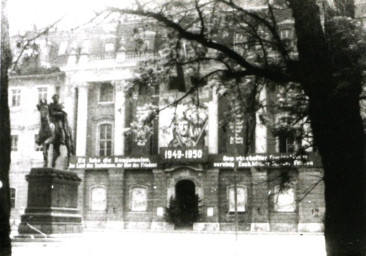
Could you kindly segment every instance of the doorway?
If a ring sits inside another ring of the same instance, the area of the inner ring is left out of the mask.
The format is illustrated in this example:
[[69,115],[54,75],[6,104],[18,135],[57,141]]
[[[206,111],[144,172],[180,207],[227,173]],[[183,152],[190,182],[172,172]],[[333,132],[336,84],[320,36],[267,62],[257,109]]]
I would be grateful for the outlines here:
[[176,227],[192,227],[193,223],[197,221],[199,213],[198,204],[198,195],[196,195],[195,190],[196,190],[194,182],[190,180],[182,180],[177,182],[175,187],[176,191],[176,201],[179,214],[179,220]]

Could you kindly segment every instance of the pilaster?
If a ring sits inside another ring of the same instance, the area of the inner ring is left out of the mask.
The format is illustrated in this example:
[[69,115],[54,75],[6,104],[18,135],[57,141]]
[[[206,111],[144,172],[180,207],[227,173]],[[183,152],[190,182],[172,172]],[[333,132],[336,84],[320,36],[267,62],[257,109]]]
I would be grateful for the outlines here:
[[213,87],[212,92],[212,99],[209,103],[208,110],[208,117],[209,115],[208,122],[208,128],[209,126],[208,135],[208,150],[210,154],[217,154],[218,152],[218,101],[218,97],[217,93],[213,92],[217,89]]
[[124,174],[124,170],[118,169],[108,169],[108,175],[109,183],[107,195],[107,222],[106,227],[116,229],[123,229],[124,225],[123,218],[123,205],[124,199],[123,194]]
[[151,230],[174,230],[174,225],[167,223],[164,216],[167,204],[167,189],[166,174],[161,170],[153,170],[153,193],[152,197],[153,203],[153,219],[151,225]]
[[251,231],[270,231],[269,222],[268,196],[268,182],[267,169],[253,168],[251,170],[253,186],[252,207],[252,218]]
[[81,180],[81,183],[79,184],[78,191],[78,203],[77,207],[81,214],[83,218],[85,214],[86,206],[84,201],[85,195],[85,169],[78,169],[75,171],[77,175]]
[[[299,168],[298,179],[298,191],[297,195],[299,219],[298,230],[301,232],[319,232],[323,231],[323,217],[325,213],[325,209],[324,188],[324,184],[322,180],[323,176],[321,169],[315,168]],[[311,188],[311,191],[308,190]]]
[[[256,112],[256,118],[255,137],[255,152],[258,153],[267,153],[267,127],[263,124],[262,123],[259,117],[261,113],[260,114],[261,110]],[[267,90],[265,86],[260,93],[259,98],[260,101],[264,106],[268,105],[266,104],[267,98]]]
[[205,182],[203,183],[204,189],[204,195],[203,202],[199,202],[202,208],[200,211],[201,216],[199,222],[193,224],[193,229],[197,231],[219,231],[220,227],[219,222],[219,207],[218,209],[219,203],[219,169],[211,169],[206,171],[205,176]]

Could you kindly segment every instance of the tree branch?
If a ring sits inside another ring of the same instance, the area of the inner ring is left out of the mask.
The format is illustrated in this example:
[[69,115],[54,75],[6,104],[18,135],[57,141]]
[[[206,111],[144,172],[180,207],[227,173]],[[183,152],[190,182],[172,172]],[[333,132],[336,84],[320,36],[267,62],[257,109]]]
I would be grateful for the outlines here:
[[[247,15],[257,21],[264,25],[271,33],[276,42],[275,44],[278,50],[285,61],[287,63],[291,61],[291,59],[287,51],[284,46],[280,37],[277,32],[276,28],[276,24],[274,21],[273,25],[264,18],[263,18],[256,13],[248,11],[243,8],[236,5],[233,1],[219,0],[218,1],[223,3],[244,14]],[[270,15],[271,13],[272,20],[275,20],[272,7],[270,6],[271,8],[269,9]]]
[[[12,70],[13,71],[15,70],[20,59],[27,47],[35,40],[48,33],[50,29],[59,23],[64,17],[62,17],[44,29],[40,32],[35,35],[35,36],[28,39],[26,39],[25,43],[22,47],[20,52],[17,57],[17,59],[11,64],[13,65]],[[25,38],[26,36],[22,37]]]
[[190,32],[186,30],[181,26],[172,20],[168,18],[162,14],[148,11],[142,11],[127,9],[122,9],[112,7],[107,9],[110,11],[147,17],[153,18],[178,32],[179,36],[186,39],[191,41],[195,41],[208,48],[211,48],[221,52],[236,62],[243,68],[252,74],[269,79],[273,81],[280,82],[297,81],[297,77],[292,77],[278,69],[273,70],[273,68],[269,69],[262,68],[257,66],[250,63],[235,51],[224,45],[213,41],[207,38],[203,35]]

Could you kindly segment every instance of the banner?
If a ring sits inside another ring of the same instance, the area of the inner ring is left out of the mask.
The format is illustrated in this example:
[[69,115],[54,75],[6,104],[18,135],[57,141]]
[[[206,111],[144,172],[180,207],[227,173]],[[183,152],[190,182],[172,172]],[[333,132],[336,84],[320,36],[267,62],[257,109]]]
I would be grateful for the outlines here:
[[157,156],[135,157],[111,156],[109,157],[71,157],[69,167],[71,169],[114,169],[118,168],[125,169],[150,169],[158,167]]
[[160,101],[160,109],[164,110],[160,112],[159,119],[159,146],[163,147],[178,148],[203,147],[208,145],[207,136],[208,128],[208,114],[209,92],[200,94],[200,100],[192,96],[184,98],[178,104],[173,104],[182,94],[178,94],[178,95],[166,93],[161,96]]
[[153,154],[157,153],[157,130],[158,124],[157,118],[154,118],[153,113],[156,106],[156,99],[152,98],[151,95],[147,95],[135,94],[133,97],[126,99],[126,123],[131,132],[125,133],[126,137],[125,143],[126,153],[134,155],[144,155]]
[[160,148],[160,161],[163,163],[203,163],[207,162],[208,156],[208,148],[206,147],[198,147],[182,148],[166,147],[162,147],[164,148]]
[[209,160],[213,168],[232,168],[236,167],[239,168],[262,167],[310,167],[321,166],[320,157],[314,154],[310,155],[297,156],[289,154],[257,154],[245,156],[240,156],[234,157],[233,155],[225,154],[219,155],[211,155]]

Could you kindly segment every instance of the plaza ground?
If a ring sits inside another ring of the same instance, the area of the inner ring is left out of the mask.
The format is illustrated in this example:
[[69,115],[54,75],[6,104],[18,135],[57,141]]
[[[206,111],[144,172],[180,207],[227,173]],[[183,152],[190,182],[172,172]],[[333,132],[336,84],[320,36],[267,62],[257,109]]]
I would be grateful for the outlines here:
[[292,256],[296,255],[301,256],[325,256],[325,250],[324,237],[322,234],[278,233],[255,233],[241,232],[236,237],[235,233],[201,233],[189,231],[156,232],[142,231],[96,231],[86,230],[83,234],[79,235],[43,239],[37,238],[31,238],[23,239],[15,238],[13,241],[13,256],[71,256],[75,255],[80,256],[96,256],[131,255],[136,256],[145,255],[172,256],[189,255],[193,256],[200,255],[207,255],[214,256],[218,255],[229,256],[245,255],[246,256],[278,255],[283,256]]

